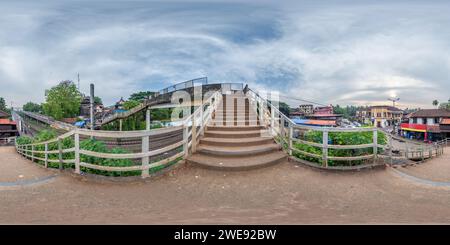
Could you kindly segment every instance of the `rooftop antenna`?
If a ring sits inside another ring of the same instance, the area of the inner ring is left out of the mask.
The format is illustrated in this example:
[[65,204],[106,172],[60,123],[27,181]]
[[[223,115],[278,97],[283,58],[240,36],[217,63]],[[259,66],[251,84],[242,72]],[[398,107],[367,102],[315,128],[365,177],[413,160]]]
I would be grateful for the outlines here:
[[398,97],[392,97],[388,98],[388,100],[393,102],[393,107],[395,107],[395,102],[400,100],[400,98]]

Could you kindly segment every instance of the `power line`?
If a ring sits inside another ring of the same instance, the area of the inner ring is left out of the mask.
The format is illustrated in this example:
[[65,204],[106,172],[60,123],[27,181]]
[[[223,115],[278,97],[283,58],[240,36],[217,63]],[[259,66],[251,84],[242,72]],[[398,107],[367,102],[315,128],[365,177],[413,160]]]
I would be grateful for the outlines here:
[[299,98],[287,96],[281,95],[278,96],[281,97],[287,98],[293,100],[305,102],[318,105],[324,106],[328,106],[328,105],[312,101]]

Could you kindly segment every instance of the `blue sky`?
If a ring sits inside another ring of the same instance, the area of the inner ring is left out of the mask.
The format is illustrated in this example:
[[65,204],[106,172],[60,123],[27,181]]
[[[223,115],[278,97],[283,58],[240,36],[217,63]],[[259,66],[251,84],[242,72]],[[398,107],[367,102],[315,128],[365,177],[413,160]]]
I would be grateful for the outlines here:
[[[387,98],[392,95],[400,96],[400,107],[413,107],[432,108],[431,100],[447,101],[450,96],[450,2],[442,1],[216,1],[203,2],[198,1],[101,1],[0,1],[0,74],[1,96],[17,105],[30,101],[44,102],[44,90],[66,79],[75,80],[78,72],[81,77],[81,89],[87,93],[90,81],[96,84],[96,94],[109,104],[136,91],[145,90],[158,90],[168,85],[198,77],[207,76],[210,82],[245,82],[260,90],[279,91],[281,95],[307,99],[327,104],[388,104]],[[292,106],[301,102],[288,100]]]

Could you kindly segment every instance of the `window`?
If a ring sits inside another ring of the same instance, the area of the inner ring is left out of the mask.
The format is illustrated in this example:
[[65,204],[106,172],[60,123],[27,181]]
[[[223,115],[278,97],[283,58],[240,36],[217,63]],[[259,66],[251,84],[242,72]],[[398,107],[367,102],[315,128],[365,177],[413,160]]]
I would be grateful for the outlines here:
[[377,117],[381,117],[381,113],[377,113]]
[[417,118],[413,118],[413,124],[417,124]]
[[439,124],[440,122],[440,118],[436,117],[438,118],[434,118],[434,120],[435,124]]
[[423,124],[427,124],[427,118],[423,118]]

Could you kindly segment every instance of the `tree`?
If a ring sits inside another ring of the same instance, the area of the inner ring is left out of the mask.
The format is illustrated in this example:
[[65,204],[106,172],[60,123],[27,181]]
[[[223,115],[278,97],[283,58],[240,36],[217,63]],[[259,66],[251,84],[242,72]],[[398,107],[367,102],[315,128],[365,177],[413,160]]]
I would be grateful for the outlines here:
[[290,112],[290,108],[289,105],[284,102],[279,102],[279,107],[280,113],[281,111],[284,115],[289,116]]
[[147,98],[150,96],[152,96],[156,93],[155,92],[147,91],[141,91],[139,92],[138,92],[131,94],[129,100],[133,100],[135,101],[142,102]]
[[46,91],[46,102],[42,105],[44,114],[51,116],[57,120],[64,118],[68,118],[77,116],[80,111],[80,106],[82,98],[81,95],[76,86],[72,81],[61,81],[58,85],[51,88],[50,90]]
[[440,109],[446,109],[450,110],[450,102],[446,102],[448,103],[440,103],[439,108]]
[[439,101],[437,100],[433,100],[432,104],[434,105],[432,106],[438,106],[439,105]]
[[123,108],[127,110],[129,110],[139,105],[140,103],[139,101],[133,100],[127,100],[129,101],[125,101],[123,105]]
[[94,98],[94,104],[99,105],[99,104],[103,104],[102,101],[102,99],[100,97],[96,96]]
[[31,102],[27,102],[24,106],[23,104],[23,110],[26,111],[40,113],[42,112],[42,106],[39,104]]
[[2,97],[0,97],[0,110],[5,111],[6,111],[7,107],[6,109],[6,103],[4,98]]

